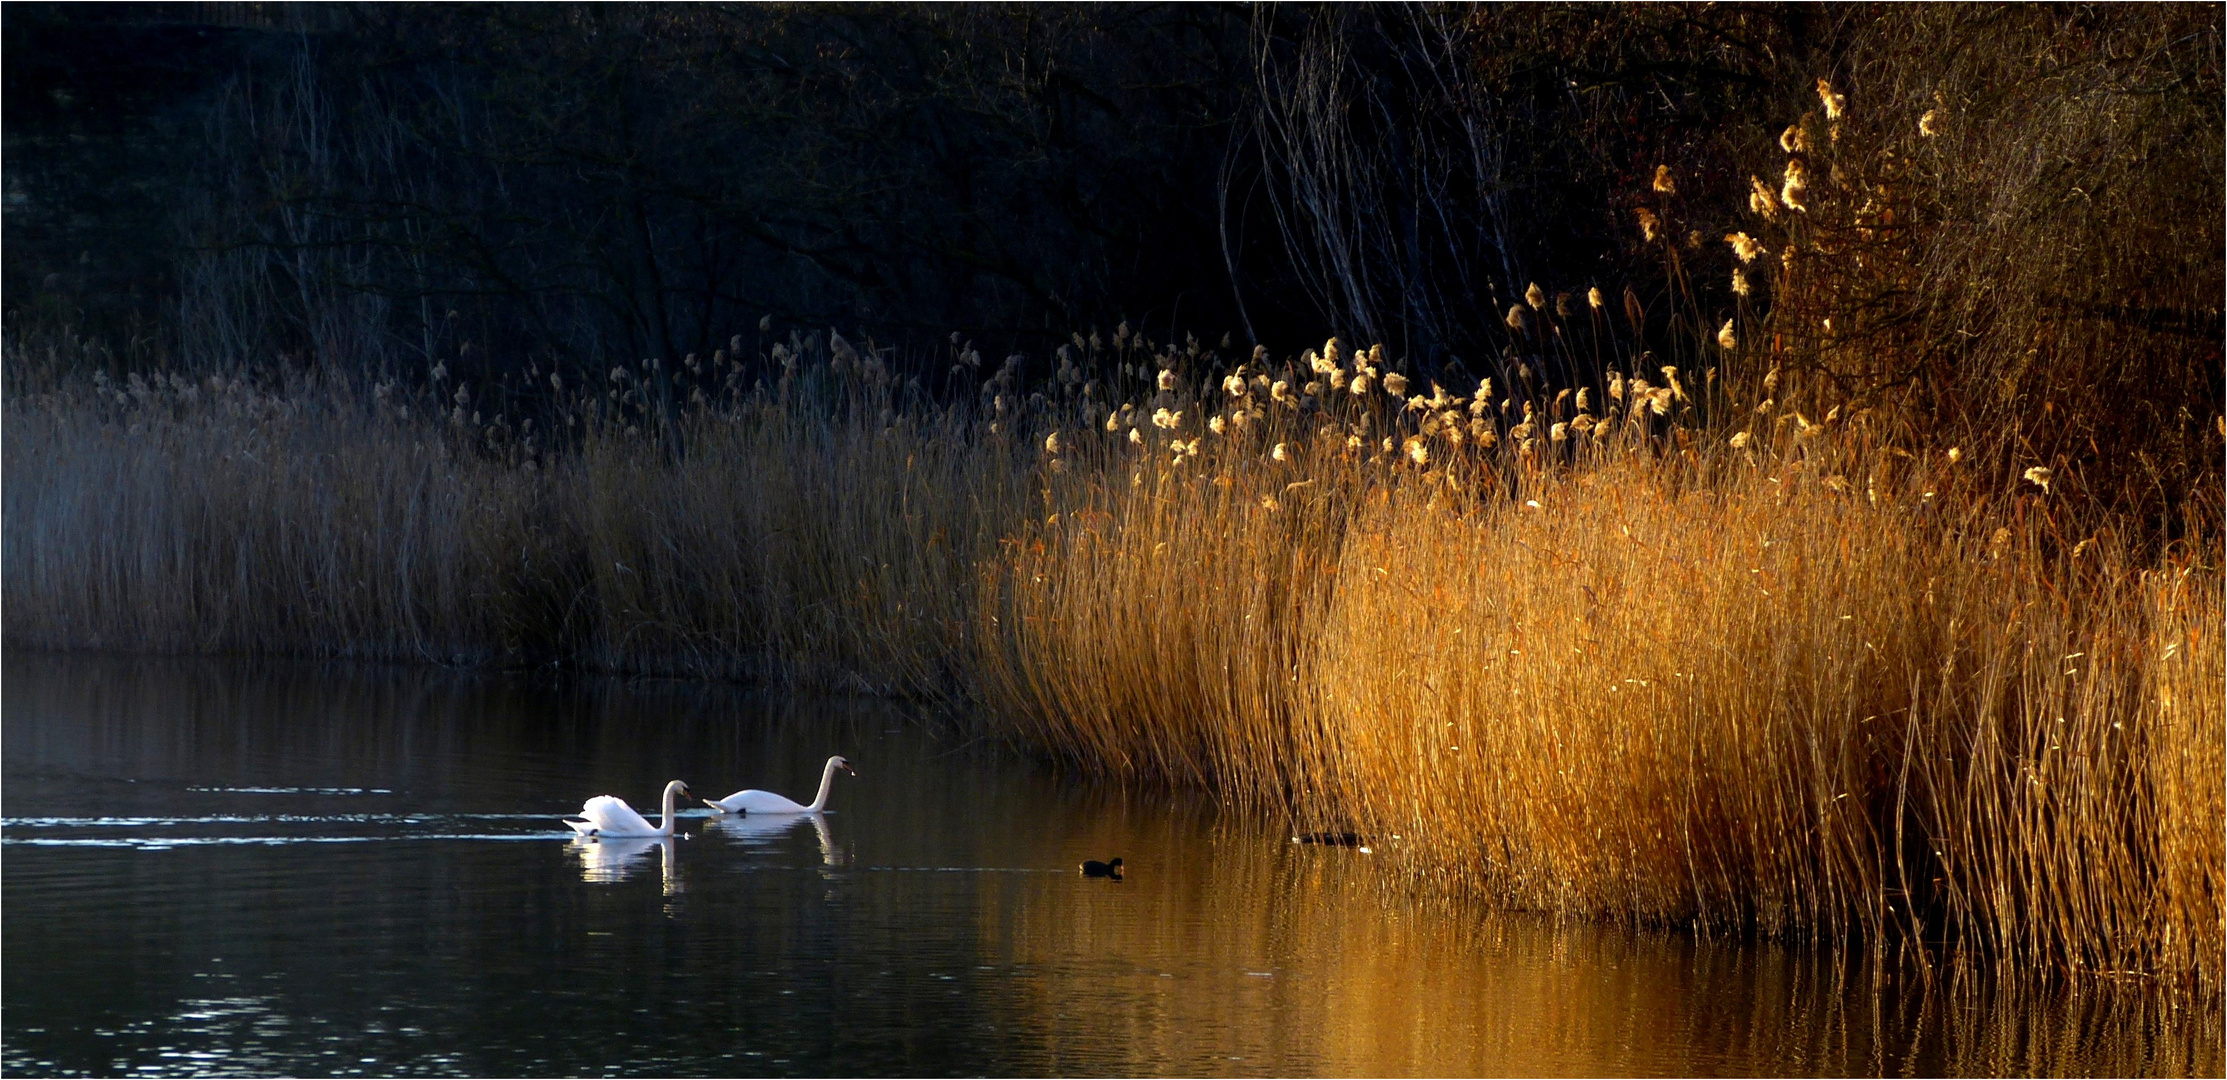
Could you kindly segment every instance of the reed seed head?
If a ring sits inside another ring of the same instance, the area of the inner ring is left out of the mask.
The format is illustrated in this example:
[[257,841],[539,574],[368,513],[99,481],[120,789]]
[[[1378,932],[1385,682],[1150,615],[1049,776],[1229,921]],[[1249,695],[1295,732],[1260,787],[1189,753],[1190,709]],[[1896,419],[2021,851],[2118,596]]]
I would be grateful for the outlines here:
[[1598,286],[1588,288],[1587,300],[1590,307],[1596,311],[1605,309],[1605,300]]
[[1932,137],[1938,134],[1940,125],[1938,108],[1927,110],[1920,118],[1918,127],[1921,137]]
[[2054,473],[2050,468],[2043,466],[2035,466],[2025,470],[2022,475],[2025,480],[2042,488],[2045,494],[2049,492]]
[[1786,127],[1780,137],[1779,142],[1784,152],[1791,155],[1806,153],[1808,149],[1805,135],[1799,123]]
[[1779,211],[1779,204],[1770,187],[1757,176],[1751,176],[1751,189],[1749,199],[1749,209],[1767,220],[1776,221]]
[[1751,295],[1751,286],[1745,272],[1739,268],[1733,268],[1731,286],[1734,293],[1739,296],[1745,297]]
[[1055,430],[1047,435],[1044,444],[1045,453],[1055,456],[1061,453],[1062,446],[1058,431]]
[[1504,320],[1509,329],[1514,332],[1521,333],[1524,328],[1525,322],[1524,311],[1522,305],[1511,305],[1508,309]]
[[1173,391],[1177,384],[1177,377],[1171,368],[1159,372],[1156,379],[1158,389],[1162,391]]
[[1208,425],[1209,432],[1218,435],[1223,434],[1225,429],[1225,421],[1219,414],[1209,418]]
[[1745,449],[1752,442],[1750,433],[1746,431],[1741,431],[1732,436],[1728,443],[1735,449]]
[[1807,207],[1803,200],[1807,190],[1806,168],[1799,159],[1790,159],[1786,168],[1784,181],[1780,193],[1780,200],[1789,209],[1806,213]]
[[1759,255],[1765,253],[1766,249],[1757,241],[1743,231],[1729,234],[1725,238],[1742,264],[1750,263]]
[[1405,397],[1408,384],[1406,377],[1400,373],[1394,372],[1383,376],[1383,383],[1385,391],[1392,396],[1401,398]]
[[[1427,446],[1420,437],[1411,437],[1407,440],[1406,449],[1408,457],[1418,466],[1427,466],[1429,462],[1429,451]],[[1390,440],[1386,443],[1388,450]]]
[[1537,283],[1533,282],[1528,287],[1525,294],[1525,300],[1534,311],[1542,311],[1546,304],[1546,295]]
[[1668,195],[1675,193],[1676,185],[1672,172],[1666,164],[1659,164],[1653,174],[1652,189],[1657,193]]
[[1737,344],[1737,338],[1735,332],[1734,320],[1728,319],[1719,330],[1717,336],[1717,343],[1723,348],[1729,350],[1736,348]]
[[1828,80],[1820,77],[1815,85],[1828,121],[1837,121],[1844,113],[1846,106],[1845,94],[1835,92]]
[[1648,207],[1639,207],[1635,212],[1642,231],[1644,240],[1648,242],[1653,242],[1658,238],[1660,231],[1660,218]]

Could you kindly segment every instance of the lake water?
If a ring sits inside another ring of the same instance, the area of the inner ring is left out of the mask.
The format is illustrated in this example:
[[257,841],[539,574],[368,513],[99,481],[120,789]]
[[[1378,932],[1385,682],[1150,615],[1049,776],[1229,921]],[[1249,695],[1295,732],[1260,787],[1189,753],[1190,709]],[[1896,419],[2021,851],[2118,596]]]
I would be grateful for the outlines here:
[[[1389,890],[1376,855],[1306,846],[1193,801],[1096,787],[877,701],[782,697],[690,684],[342,665],[140,660],[11,653],[5,658],[0,1067],[15,1075],[64,1074],[1634,1074],[2220,1073],[2218,1013],[2134,992],[2049,992],[1975,981],[1953,986],[1810,951],[1479,913]],[[829,753],[853,758],[822,821],[689,817],[674,843],[578,845],[557,820],[591,794],[616,793],[643,807],[674,777],[709,795],[762,786],[808,799]],[[1120,883],[1080,878],[1078,861],[1120,855],[1129,872]]]

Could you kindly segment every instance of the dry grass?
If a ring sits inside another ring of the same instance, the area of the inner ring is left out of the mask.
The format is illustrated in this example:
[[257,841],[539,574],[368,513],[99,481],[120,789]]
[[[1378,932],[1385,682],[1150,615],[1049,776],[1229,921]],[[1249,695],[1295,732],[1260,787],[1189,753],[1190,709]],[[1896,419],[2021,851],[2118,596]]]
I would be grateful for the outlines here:
[[1717,388],[1625,382],[1599,418],[1566,395],[1516,400],[1388,394],[1370,355],[1250,364],[1202,385],[1185,375],[1212,358],[1130,345],[1139,403],[1110,415],[1070,377],[1025,400],[1001,372],[982,411],[929,407],[857,357],[771,359],[772,386],[701,375],[726,390],[659,418],[656,380],[638,371],[536,408],[565,449],[551,453],[524,419],[470,417],[467,402],[296,385],[268,392],[225,380],[84,384],[10,396],[6,433],[7,640],[10,646],[391,656],[780,679],[965,701],[1041,748],[1107,774],[1202,787],[1308,827],[1358,828],[1419,879],[1526,909],[1718,930],[1936,944],[1938,952],[2059,970],[2219,985],[2222,940],[2222,602],[2217,520],[2190,525],[2209,545],[2146,551],[2107,529],[2083,537],[2038,483],[1992,492],[1944,453],[1901,451],[1859,417],[1818,422],[1772,405],[1738,441],[1679,424],[1728,405]]
[[[1930,946],[1929,955],[2219,988],[2226,944],[2220,459],[2227,422],[2198,398],[2145,435],[2182,478],[2136,500],[2102,499],[2065,443],[2037,444],[2007,422],[1982,455],[1937,444],[1978,434],[1966,416],[1932,431],[1849,364],[1897,361],[1909,343],[1847,336],[1871,318],[1845,271],[1894,252],[1861,184],[1858,129],[1809,120],[1806,185],[1759,186],[1755,205],[1772,259],[1753,271],[1778,306],[1723,321],[1688,311],[1687,372],[1654,361],[1595,382],[1540,387],[1543,370],[1597,371],[1571,342],[1600,342],[1615,317],[1607,301],[1510,308],[1518,386],[1447,391],[1404,376],[1378,349],[1229,364],[1209,349],[1078,338],[1038,386],[956,344],[943,395],[892,377],[873,348],[797,336],[759,357],[618,368],[588,387],[551,377],[469,393],[433,372],[420,391],[303,378],[275,388],[211,379],[54,380],[14,341],[5,434],[5,634],[9,646],[379,656],[759,678],[942,698],[1087,769],[1191,786],[1310,828],[1358,829],[1415,878],[1522,908],[1644,923]],[[2032,398],[2045,418],[2076,408],[2009,383],[1979,418]],[[2077,406],[2084,423],[2113,415],[2104,399]]]
[[[1216,441],[1199,457],[1109,446],[1056,520],[1033,521],[1004,558],[990,697],[1038,740],[1099,769],[1204,784],[1318,827],[1358,829],[1400,852],[1414,873],[1527,908],[1655,923],[1907,941],[2053,969],[2216,980],[2221,968],[2219,582],[2217,547],[2140,563],[2107,534],[2088,544],[2066,535],[2040,487],[1986,498],[1948,460],[1885,449],[1861,423],[1764,425],[1743,449],[1687,434],[1586,439],[1559,465],[1425,436],[1423,464],[1405,452],[1416,426],[1350,449],[1343,431],[1384,413],[1378,403],[1340,402],[1308,419]],[[1326,416],[1347,428],[1295,444]],[[1283,464],[1260,450],[1287,439]]]

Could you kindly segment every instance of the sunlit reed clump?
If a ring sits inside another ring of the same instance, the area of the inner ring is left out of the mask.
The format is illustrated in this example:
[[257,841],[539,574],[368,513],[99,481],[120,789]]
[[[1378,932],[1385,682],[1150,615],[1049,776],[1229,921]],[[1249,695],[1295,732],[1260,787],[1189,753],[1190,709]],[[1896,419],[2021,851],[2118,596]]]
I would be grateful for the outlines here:
[[[955,335],[947,361],[899,366],[891,350],[826,331],[682,358],[459,384],[442,364],[391,382],[315,373],[263,384],[221,375],[75,375],[48,343],[9,342],[3,576],[8,646],[383,657],[754,678],[935,699],[1088,771],[1213,790],[1233,804],[1305,827],[1365,832],[1388,873],[1531,911],[1866,945],[1924,944],[1928,956],[2218,989],[2227,916],[2222,876],[2223,613],[2218,482],[2166,528],[2078,502],[2080,463],[1934,445],[1895,411],[1846,395],[1757,311],[1689,313],[1690,340],[1649,345],[1645,305],[1626,287],[1620,325],[1597,286],[1580,309],[1533,284],[1503,318],[1518,358],[1472,385],[1337,338],[1289,357],[1151,340],[1127,327],[996,365]],[[1755,229],[1725,238],[1756,292],[1810,297],[1817,236],[1845,226],[1845,193],[1795,156],[1778,187],[1751,180]],[[1681,235],[1668,209],[1638,211],[1640,243]],[[1788,130],[1788,154],[1824,153],[1842,134]],[[1830,119],[1853,124],[1845,94],[1819,85]],[[1803,340],[1838,350],[1832,314]],[[2223,422],[2213,417],[2200,452],[2218,460]]]

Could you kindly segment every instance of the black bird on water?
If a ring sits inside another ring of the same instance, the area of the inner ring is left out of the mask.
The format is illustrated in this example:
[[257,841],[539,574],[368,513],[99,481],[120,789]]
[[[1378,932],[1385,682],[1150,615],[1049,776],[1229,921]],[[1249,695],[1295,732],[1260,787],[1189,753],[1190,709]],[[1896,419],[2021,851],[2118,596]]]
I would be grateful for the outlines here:
[[1084,876],[1092,878],[1108,878],[1118,881],[1122,879],[1123,860],[1117,857],[1108,862],[1101,862],[1093,860],[1083,862],[1079,868]]

